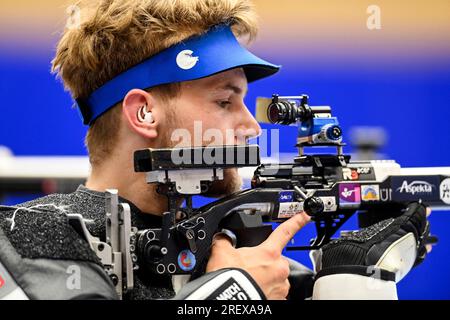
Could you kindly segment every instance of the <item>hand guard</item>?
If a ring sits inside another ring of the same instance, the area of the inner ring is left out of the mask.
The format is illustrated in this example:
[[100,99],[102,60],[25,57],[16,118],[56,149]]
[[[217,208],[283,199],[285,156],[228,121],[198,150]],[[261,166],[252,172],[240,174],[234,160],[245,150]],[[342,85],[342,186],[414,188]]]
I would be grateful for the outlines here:
[[425,245],[429,236],[429,224],[426,217],[426,207],[422,204],[416,202],[410,204],[402,215],[396,218],[390,218],[358,231],[348,233],[324,246],[320,250],[313,253],[317,275],[314,287],[313,299],[397,299],[395,283],[399,281],[415,266],[423,261],[427,253]]

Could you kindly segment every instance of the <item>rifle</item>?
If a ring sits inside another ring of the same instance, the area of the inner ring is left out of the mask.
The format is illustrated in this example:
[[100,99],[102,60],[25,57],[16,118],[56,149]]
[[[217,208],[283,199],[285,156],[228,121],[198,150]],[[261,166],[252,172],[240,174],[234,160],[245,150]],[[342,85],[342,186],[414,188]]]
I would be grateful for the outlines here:
[[[399,216],[411,201],[420,201],[436,210],[449,208],[450,204],[450,174],[402,174],[400,165],[391,160],[350,161],[350,156],[343,153],[342,130],[336,117],[332,116],[330,106],[309,106],[307,95],[283,97],[274,94],[271,98],[258,98],[258,105],[267,109],[266,120],[272,123],[286,125],[298,125],[297,145],[299,153],[290,163],[261,164],[258,145],[208,146],[204,147],[137,150],[134,155],[135,172],[146,172],[146,183],[156,183],[158,192],[167,197],[169,210],[163,214],[161,227],[143,230],[122,230],[120,243],[126,243],[129,250],[123,253],[123,261],[128,262],[121,270],[141,268],[155,273],[172,275],[189,274],[194,277],[201,275],[205,270],[213,237],[218,231],[229,237],[235,247],[255,246],[263,242],[272,231],[271,222],[281,222],[303,211],[310,215],[316,229],[316,236],[309,245],[289,248],[293,250],[307,250],[318,249],[329,242],[338,229],[353,215],[358,212],[359,226],[364,227],[390,217]],[[256,167],[250,188],[221,198],[199,208],[193,208],[192,197],[206,193],[214,182],[224,178],[224,170],[239,167]],[[307,147],[336,147],[336,153],[326,154],[308,154],[303,150]],[[122,283],[130,282],[131,274],[124,274]],[[115,220],[122,227],[131,224],[123,222],[123,217]],[[109,198],[111,202],[117,203],[117,196]],[[115,247],[126,247],[116,243]]]

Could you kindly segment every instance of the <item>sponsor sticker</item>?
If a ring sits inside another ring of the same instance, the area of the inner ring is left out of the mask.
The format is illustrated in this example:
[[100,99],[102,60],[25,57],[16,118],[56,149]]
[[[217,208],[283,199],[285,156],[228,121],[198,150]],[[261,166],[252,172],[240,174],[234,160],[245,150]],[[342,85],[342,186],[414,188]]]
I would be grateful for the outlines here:
[[294,199],[293,191],[283,191],[279,193],[279,202],[292,202]]
[[371,167],[362,167],[352,168],[346,167],[348,168],[342,168],[342,170],[343,180],[352,181],[363,180],[367,180],[374,177],[371,176],[372,171]]
[[361,185],[361,200],[364,201],[379,201],[380,199],[380,190],[379,185]]
[[359,176],[359,175],[356,169],[344,168],[342,170],[343,178],[344,180],[348,180],[352,181],[354,180],[358,180]]
[[443,180],[440,185],[440,198],[444,203],[449,204],[450,204],[450,178],[447,178]]
[[360,167],[356,169],[358,174],[370,174],[371,172],[371,167]]
[[281,202],[283,203],[279,203],[279,209],[278,218],[289,218],[303,211],[303,203],[297,202]]
[[5,282],[1,275],[0,276],[0,288],[2,288],[5,283]]
[[350,208],[357,207],[360,205],[361,201],[361,188],[359,184],[351,183],[342,183],[340,184],[339,185],[339,203],[340,207],[347,208],[345,207]]
[[194,268],[196,264],[196,260],[195,256],[190,250],[186,249],[181,251],[178,256],[178,264],[180,268],[184,271],[190,271]]
[[438,196],[439,177],[419,176],[404,177],[398,176],[393,176],[392,179],[392,188],[393,192],[392,197],[395,200],[405,201],[406,200],[437,200]]

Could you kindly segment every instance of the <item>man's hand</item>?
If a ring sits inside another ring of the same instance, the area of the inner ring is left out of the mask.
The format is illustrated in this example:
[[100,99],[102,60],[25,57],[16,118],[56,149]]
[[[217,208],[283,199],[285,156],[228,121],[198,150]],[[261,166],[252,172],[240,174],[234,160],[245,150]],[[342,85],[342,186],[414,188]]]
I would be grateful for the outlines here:
[[401,216],[384,220],[361,230],[345,234],[322,247],[319,251],[314,251],[315,268],[317,272],[313,298],[318,299],[397,299],[395,283],[399,282],[413,267],[421,263],[429,250],[430,227],[427,218],[431,211],[421,203],[415,202],[410,204]]
[[247,247],[235,249],[227,238],[222,236],[216,236],[213,241],[210,258],[206,270],[208,273],[223,268],[237,268],[242,269],[249,273],[259,286],[264,293],[267,299],[285,299],[288,294],[290,286],[288,279],[289,273],[289,261],[281,255],[283,249],[298,231],[309,222],[310,218],[307,214],[303,213],[296,215],[278,226],[264,242],[255,247]]

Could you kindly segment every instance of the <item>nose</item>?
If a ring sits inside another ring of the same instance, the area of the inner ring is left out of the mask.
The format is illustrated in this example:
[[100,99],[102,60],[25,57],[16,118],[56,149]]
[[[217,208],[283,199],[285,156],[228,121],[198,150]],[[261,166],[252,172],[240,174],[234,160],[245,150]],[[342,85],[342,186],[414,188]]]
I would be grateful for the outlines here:
[[239,144],[245,144],[248,139],[255,138],[261,135],[261,128],[259,124],[244,104],[242,110],[238,117],[238,122],[236,128],[236,137]]

